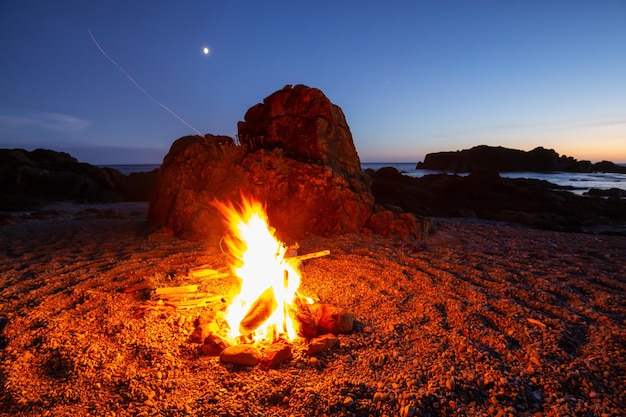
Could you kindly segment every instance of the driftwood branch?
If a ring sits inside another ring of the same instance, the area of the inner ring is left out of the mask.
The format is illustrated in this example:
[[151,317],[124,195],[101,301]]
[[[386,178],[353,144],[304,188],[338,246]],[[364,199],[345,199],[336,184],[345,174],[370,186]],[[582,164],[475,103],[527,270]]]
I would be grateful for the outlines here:
[[298,261],[302,261],[321,257],[326,256],[330,254],[330,250],[321,250],[323,251],[314,252],[302,255],[295,256],[286,258],[285,259]]
[[192,285],[181,286],[175,287],[167,287],[157,288],[155,291],[158,296],[164,296],[175,294],[195,293],[198,291],[198,287],[197,283]]
[[193,278],[213,279],[222,278],[229,276],[229,272],[226,268],[214,269],[209,267],[209,265],[202,265],[197,267],[191,268],[188,271],[188,275]]
[[547,328],[546,324],[538,320],[531,318],[527,318],[527,321],[533,324],[535,324],[541,327],[546,328]]

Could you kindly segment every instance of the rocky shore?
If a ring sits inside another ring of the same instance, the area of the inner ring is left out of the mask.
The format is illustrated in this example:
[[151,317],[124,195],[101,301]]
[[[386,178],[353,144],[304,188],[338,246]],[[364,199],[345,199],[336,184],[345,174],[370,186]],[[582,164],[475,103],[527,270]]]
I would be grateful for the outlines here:
[[[306,339],[292,343],[293,358],[274,370],[223,364],[218,358],[201,355],[201,346],[190,341],[196,320],[205,310],[219,308],[221,303],[196,309],[135,312],[146,302],[146,293],[122,293],[122,288],[143,283],[153,287],[203,283],[189,277],[188,270],[199,265],[227,266],[218,245],[186,241],[148,231],[145,203],[128,203],[105,206],[63,206],[2,227],[0,278],[0,414],[26,416],[246,415],[255,416],[440,416],[453,415],[504,416],[623,415],[626,356],[625,344],[626,244],[625,237],[553,232],[482,220],[436,218],[436,232],[422,241],[398,241],[374,235],[353,234],[331,239],[315,238],[299,242],[303,253],[328,249],[331,255],[309,261],[302,267],[302,292],[350,311],[356,319],[353,333],[338,336],[340,344],[315,356],[306,355]],[[219,297],[233,290],[231,282],[214,282],[203,289]]]
[[622,190],[614,189],[582,196],[569,192],[568,188],[540,180],[517,178],[505,178],[493,171],[474,171],[466,176],[450,174],[433,174],[418,178],[414,178],[403,175],[394,168],[389,167],[367,172],[373,179],[372,192],[377,203],[393,206],[419,216],[438,216],[486,219],[519,223],[541,229],[579,232],[626,235],[626,200],[622,196]]

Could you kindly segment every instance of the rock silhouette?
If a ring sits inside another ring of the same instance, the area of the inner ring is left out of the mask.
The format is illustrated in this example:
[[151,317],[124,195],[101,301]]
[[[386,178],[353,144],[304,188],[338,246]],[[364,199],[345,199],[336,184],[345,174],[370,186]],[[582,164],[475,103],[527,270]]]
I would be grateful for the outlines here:
[[147,201],[155,173],[134,173],[127,176],[112,168],[102,168],[81,162],[67,153],[43,149],[28,151],[21,149],[0,149],[0,210],[28,210],[37,208],[46,203],[57,201],[93,202],[102,203],[129,201]]
[[575,172],[603,172],[626,173],[626,168],[605,160],[594,164],[589,161],[579,161],[571,157],[560,155],[555,150],[538,147],[528,152],[499,146],[496,147],[481,145],[469,149],[453,152],[439,152],[427,154],[423,162],[419,162],[416,167],[422,169],[439,170],[453,172],[470,172],[478,170],[490,170],[498,172],[548,172],[552,171]]

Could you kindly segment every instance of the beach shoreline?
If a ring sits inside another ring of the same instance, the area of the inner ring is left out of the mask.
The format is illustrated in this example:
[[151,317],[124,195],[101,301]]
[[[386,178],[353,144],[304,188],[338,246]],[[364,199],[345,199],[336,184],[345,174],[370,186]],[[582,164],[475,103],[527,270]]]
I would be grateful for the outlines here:
[[[151,311],[136,317],[137,308],[146,301],[144,293],[121,293],[129,285],[167,286],[193,284],[186,271],[200,265],[226,268],[226,258],[216,243],[184,241],[149,229],[146,220],[147,202],[104,205],[59,205],[36,217],[24,218],[0,225],[0,298],[0,411],[14,415],[103,415],[274,415],[279,416],[350,415],[516,415],[525,416],[596,415],[617,416],[623,412],[626,365],[626,237],[545,231],[514,224],[474,219],[434,218],[435,233],[421,241],[400,241],[369,234],[354,234],[331,238],[309,238],[299,243],[302,253],[328,249],[331,255],[305,262],[302,269],[302,292],[350,311],[358,321],[353,333],[339,336],[340,345],[314,359],[304,354],[305,342],[293,342],[294,359],[273,370],[234,367],[200,354],[200,345],[188,342],[196,319],[203,309]],[[219,282],[205,288],[219,296],[233,292],[232,283]]]

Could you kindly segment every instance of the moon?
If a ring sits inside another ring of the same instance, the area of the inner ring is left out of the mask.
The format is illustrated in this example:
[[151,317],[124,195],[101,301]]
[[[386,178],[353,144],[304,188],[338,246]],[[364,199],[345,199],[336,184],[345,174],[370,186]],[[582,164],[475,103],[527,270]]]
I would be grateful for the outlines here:
[[203,49],[203,53],[206,55],[208,55],[210,51],[208,47],[204,47]]

